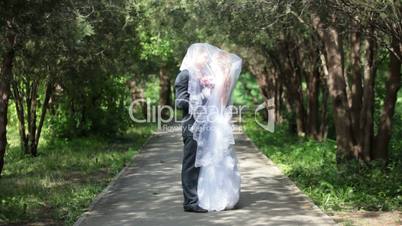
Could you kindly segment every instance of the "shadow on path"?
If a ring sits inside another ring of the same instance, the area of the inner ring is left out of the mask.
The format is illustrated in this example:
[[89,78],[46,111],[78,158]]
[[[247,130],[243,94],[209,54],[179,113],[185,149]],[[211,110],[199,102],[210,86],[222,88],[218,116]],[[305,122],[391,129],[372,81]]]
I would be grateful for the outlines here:
[[260,152],[256,148],[243,133],[236,133],[236,140],[235,151],[239,160],[239,168],[241,176],[241,191],[238,209],[218,212],[198,213],[184,212],[182,206],[183,202],[180,174],[183,143],[182,142],[180,130],[155,133],[140,152],[136,155],[132,163],[123,170],[112,183],[98,197],[91,206],[89,211],[83,214],[75,225],[79,226],[90,225],[98,226],[105,225],[126,225],[145,226],[164,225],[168,226],[211,225],[237,225],[241,226],[274,225],[335,225],[334,221],[326,215],[317,207],[265,156]]

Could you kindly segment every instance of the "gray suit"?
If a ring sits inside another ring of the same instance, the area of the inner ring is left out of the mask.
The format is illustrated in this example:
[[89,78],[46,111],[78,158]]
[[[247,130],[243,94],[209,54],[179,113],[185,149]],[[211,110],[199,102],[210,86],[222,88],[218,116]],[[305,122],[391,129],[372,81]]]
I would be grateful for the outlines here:
[[176,101],[175,101],[177,108],[182,109],[183,113],[182,129],[182,133],[184,146],[182,163],[181,178],[183,190],[184,199],[183,206],[186,207],[196,206],[198,203],[197,189],[198,177],[200,168],[194,166],[196,154],[197,146],[197,142],[192,138],[193,134],[188,130],[194,122],[194,118],[188,113],[189,107],[188,100],[189,102],[189,94],[187,90],[188,89],[189,73],[187,70],[182,70],[177,76],[175,81]]

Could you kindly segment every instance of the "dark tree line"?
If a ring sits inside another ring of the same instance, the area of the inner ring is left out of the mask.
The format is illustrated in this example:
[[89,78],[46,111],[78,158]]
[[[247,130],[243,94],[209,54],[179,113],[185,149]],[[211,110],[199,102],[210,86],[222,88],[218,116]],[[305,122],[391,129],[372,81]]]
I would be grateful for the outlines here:
[[[198,2],[194,8],[210,26],[210,32],[218,34],[225,33],[227,37],[211,37],[215,42],[232,42],[235,50],[239,51],[246,60],[247,69],[256,76],[262,95],[267,102],[271,97],[275,100],[277,124],[283,119],[283,112],[291,112],[292,117],[288,118],[290,125],[294,125],[295,133],[321,140],[328,136],[329,129],[334,128],[337,145],[337,161],[342,162],[349,159],[356,159],[367,162],[378,159],[387,161],[398,90],[401,86],[402,6],[400,1],[375,2],[354,0],[346,1],[329,0],[315,1],[253,1],[240,1]],[[384,92],[380,91],[381,87],[385,87]],[[286,111],[281,109],[284,104]]]

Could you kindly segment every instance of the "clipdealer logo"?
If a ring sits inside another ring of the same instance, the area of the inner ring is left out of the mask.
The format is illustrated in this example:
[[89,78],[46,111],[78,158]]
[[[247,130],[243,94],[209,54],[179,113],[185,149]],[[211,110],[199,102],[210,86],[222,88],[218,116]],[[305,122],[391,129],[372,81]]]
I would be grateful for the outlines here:
[[[178,115],[177,112],[181,111],[180,104],[187,103],[188,105],[188,100],[176,100],[174,106],[166,105],[153,105],[150,99],[148,98],[146,99],[138,99],[132,102],[128,108],[130,119],[137,123],[157,123],[158,129],[160,129],[163,124],[176,123],[180,123],[185,122],[181,119],[178,119]],[[275,130],[275,111],[274,98],[271,98],[256,106],[253,112],[254,116],[254,120],[256,124],[265,130],[273,133]],[[242,105],[231,105],[226,108],[230,109],[230,114],[236,118],[237,122],[241,124],[242,122],[242,116],[244,111],[249,111],[250,106]],[[145,103],[146,107],[146,117],[142,117],[138,118],[135,115],[135,109],[140,106],[142,107]],[[266,111],[265,113],[267,116],[267,120],[262,120],[258,116],[262,111]],[[189,120],[189,116],[188,118],[184,120]],[[209,120],[208,118],[205,120]]]

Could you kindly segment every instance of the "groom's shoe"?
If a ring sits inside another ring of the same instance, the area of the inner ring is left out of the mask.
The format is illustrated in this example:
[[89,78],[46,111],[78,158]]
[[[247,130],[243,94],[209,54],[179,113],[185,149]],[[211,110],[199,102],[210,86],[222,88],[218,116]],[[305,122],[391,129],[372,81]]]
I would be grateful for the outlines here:
[[184,211],[188,212],[192,212],[205,213],[209,211],[205,209],[204,209],[201,207],[197,205],[195,206],[184,206]]

